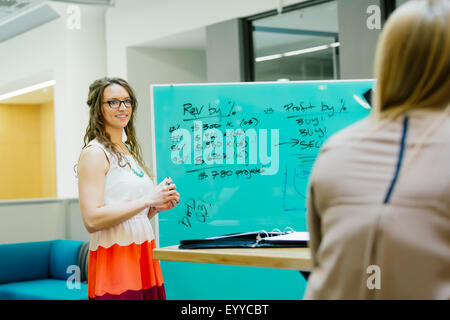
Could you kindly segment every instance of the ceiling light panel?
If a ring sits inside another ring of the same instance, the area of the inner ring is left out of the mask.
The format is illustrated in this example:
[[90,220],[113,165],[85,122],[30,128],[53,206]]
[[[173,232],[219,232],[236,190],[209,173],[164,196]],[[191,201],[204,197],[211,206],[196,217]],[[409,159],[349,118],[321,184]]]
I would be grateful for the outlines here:
[[[5,15],[0,21],[0,42],[7,40],[27,31],[31,30],[41,25],[58,18],[59,17],[58,13],[45,3],[39,0],[33,1],[29,0],[28,4],[20,9],[7,9],[10,15]],[[1,7],[4,9],[2,13],[6,13],[5,7]]]
[[97,5],[111,6],[115,5],[114,4],[114,0],[49,0],[55,2],[60,2],[78,4]]
[[1,0],[0,3],[0,23],[5,20],[29,8],[31,8],[41,3],[43,1],[41,0]]

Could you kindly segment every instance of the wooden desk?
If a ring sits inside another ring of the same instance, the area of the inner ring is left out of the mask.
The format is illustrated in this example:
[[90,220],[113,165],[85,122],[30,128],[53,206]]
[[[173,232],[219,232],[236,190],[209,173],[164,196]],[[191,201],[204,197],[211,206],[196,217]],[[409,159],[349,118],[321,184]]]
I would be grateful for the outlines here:
[[282,269],[288,269],[300,271],[310,271],[312,267],[310,252],[309,248],[238,248],[216,249],[180,249],[176,245],[152,250],[154,260],[163,260],[185,262],[207,263],[216,264],[233,265],[257,267],[275,268]]

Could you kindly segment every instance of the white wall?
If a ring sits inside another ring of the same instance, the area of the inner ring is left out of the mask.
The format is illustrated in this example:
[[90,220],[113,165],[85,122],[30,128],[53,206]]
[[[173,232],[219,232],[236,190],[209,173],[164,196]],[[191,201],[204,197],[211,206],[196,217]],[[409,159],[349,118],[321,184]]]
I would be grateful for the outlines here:
[[86,230],[82,221],[78,201],[77,199],[31,199],[29,200],[14,200],[2,201],[0,204],[0,244],[39,241],[44,241],[58,239],[66,239],[88,241],[90,236]]
[[20,242],[43,241],[57,239],[64,239],[65,235],[65,217],[62,213],[61,205],[58,201],[38,202],[26,201],[28,202],[19,204],[12,202],[0,205],[0,243],[15,243]]
[[[115,7],[108,10],[106,14],[106,20],[108,60],[108,75],[127,78],[127,66],[123,63],[126,59],[126,47],[137,46],[145,42],[209,25],[236,18],[249,16],[278,8],[280,0],[191,0],[155,0],[115,0]],[[305,1],[306,0],[284,0],[283,5],[288,5]]]
[[240,19],[234,19],[222,22],[206,27],[206,40],[207,68],[208,82],[218,83],[219,82],[238,82],[245,81],[245,64],[244,47],[242,44],[242,33]]
[[64,73],[64,80],[63,87],[58,87],[58,81],[55,88],[55,126],[56,148],[57,178],[58,197],[63,198],[78,197],[77,182],[73,169],[83,145],[82,141],[88,121],[88,108],[86,104],[89,85],[96,79],[106,75],[106,53],[104,19],[105,8],[94,6],[79,6],[81,10],[81,29],[68,29],[65,24],[66,18],[66,4],[57,4],[63,18],[65,31],[63,36],[64,56],[62,70],[57,70]]
[[86,105],[88,86],[93,80],[106,74],[106,54],[104,24],[104,8],[93,6],[79,6],[81,10],[81,29],[69,30],[66,25],[67,15],[66,10],[67,4],[50,2],[53,8],[60,14],[60,18],[1,43],[0,45],[0,94],[52,79],[56,80],[54,95],[55,121],[57,194],[59,198],[77,197],[77,183],[73,171],[73,167],[77,161],[82,145],[82,141],[88,118],[88,109]]
[[79,203],[78,199],[65,199],[64,202],[65,226],[65,239],[76,240],[89,241],[91,235],[87,231],[82,220]]
[[60,79],[61,75],[55,71],[62,69],[64,53],[64,49],[61,45],[61,40],[63,37],[64,29],[60,19],[48,23],[30,31],[0,43],[0,93],[4,93],[54,78]]
[[340,73],[342,79],[370,79],[374,77],[374,61],[376,46],[381,30],[367,28],[367,20],[369,16],[366,9],[371,5],[376,5],[381,8],[381,0],[337,0],[338,6],[339,39],[340,43],[339,53],[340,65]]

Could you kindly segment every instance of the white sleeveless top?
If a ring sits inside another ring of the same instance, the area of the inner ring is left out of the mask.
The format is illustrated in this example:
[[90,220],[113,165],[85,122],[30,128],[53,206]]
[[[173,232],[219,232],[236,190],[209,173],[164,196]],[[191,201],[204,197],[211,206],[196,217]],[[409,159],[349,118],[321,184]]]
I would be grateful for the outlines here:
[[[120,164],[124,165],[127,159],[134,171],[127,165],[121,168],[118,164],[118,158],[107,150],[101,143],[94,139],[88,143],[86,147],[91,146],[98,146],[104,151],[110,163],[110,167],[105,178],[104,201],[104,206],[115,205],[128,201],[137,199],[146,194],[155,186],[152,180],[146,175],[132,155],[128,155],[124,154],[124,158]],[[141,244],[146,241],[151,242],[154,238],[154,234],[150,222],[147,215],[149,209],[147,208],[127,220],[122,222],[115,226],[98,231],[91,234],[90,245],[90,250],[97,250],[98,246],[108,248],[115,244],[122,246],[127,246],[133,243],[137,244]]]

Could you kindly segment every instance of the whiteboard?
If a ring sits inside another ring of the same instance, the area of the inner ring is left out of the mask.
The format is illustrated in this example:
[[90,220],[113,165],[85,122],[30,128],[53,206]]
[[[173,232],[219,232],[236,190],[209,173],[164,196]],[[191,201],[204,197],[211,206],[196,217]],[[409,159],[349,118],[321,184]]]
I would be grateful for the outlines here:
[[[155,162],[154,166],[158,182],[170,175],[182,198],[177,208],[159,214],[159,239],[161,247],[179,244],[180,240],[205,238],[232,233],[291,228],[297,231],[306,231],[306,191],[310,172],[321,146],[335,132],[367,116],[370,111],[364,103],[363,94],[373,87],[374,80],[275,82],[253,83],[203,84],[173,85],[155,85],[151,87],[154,130]],[[297,271],[161,261],[161,265],[168,299],[298,299],[302,298],[306,283]],[[276,290],[261,290],[261,288],[272,288],[276,284]]]

